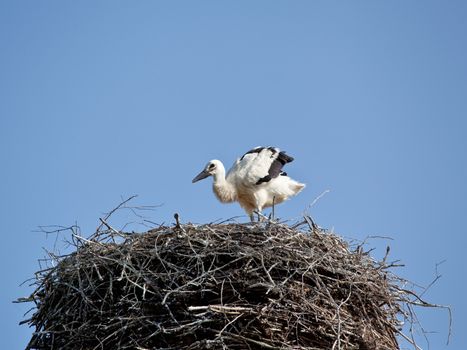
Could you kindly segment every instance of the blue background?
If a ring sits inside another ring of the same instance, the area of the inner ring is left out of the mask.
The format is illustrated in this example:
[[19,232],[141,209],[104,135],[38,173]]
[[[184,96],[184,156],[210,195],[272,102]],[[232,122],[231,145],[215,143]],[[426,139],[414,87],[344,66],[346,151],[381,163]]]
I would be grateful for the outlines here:
[[[203,223],[245,214],[238,205],[220,205],[212,194],[209,180],[192,185],[191,180],[211,158],[222,159],[228,168],[239,155],[257,145],[277,145],[296,158],[286,169],[290,176],[308,185],[299,196],[275,208],[279,217],[295,222],[306,210],[320,225],[351,239],[362,240],[371,235],[389,236],[394,240],[374,239],[368,243],[375,257],[383,256],[387,243],[391,246],[390,258],[407,264],[394,272],[424,287],[436,277],[436,264],[442,278],[424,294],[425,300],[453,306],[453,332],[450,346],[446,346],[449,317],[444,310],[418,309],[419,319],[428,336],[431,349],[464,349],[467,342],[465,237],[467,160],[467,3],[463,1],[110,1],[0,1],[0,207],[2,243],[1,265],[2,272],[0,329],[3,349],[23,349],[33,330],[17,324],[31,305],[14,304],[10,301],[29,294],[33,288],[20,284],[40,268],[37,261],[66,237],[33,232],[41,225],[80,225],[83,236],[93,233],[102,214],[130,195],[137,194],[134,205],[161,205],[147,214],[154,223],[173,223],[173,212],[179,212],[183,222]],[[135,218],[126,210],[111,222],[117,226]],[[330,190],[310,208],[310,204],[326,189]],[[428,348],[421,334],[417,334],[421,347]]]

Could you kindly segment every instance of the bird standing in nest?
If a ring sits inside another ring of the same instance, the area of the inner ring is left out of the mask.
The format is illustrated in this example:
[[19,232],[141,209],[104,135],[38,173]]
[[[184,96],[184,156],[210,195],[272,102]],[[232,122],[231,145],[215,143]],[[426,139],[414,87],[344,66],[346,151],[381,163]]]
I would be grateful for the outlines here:
[[278,149],[274,147],[256,147],[246,153],[236,161],[230,170],[226,173],[225,168],[221,161],[217,160],[212,160],[208,162],[206,166],[192,181],[194,183],[210,176],[214,177],[213,186],[213,190],[218,200],[224,203],[228,203],[237,201],[250,217],[251,221],[254,221],[254,212],[261,216],[262,209],[278,204],[299,193],[305,186],[305,184],[300,183],[290,178],[282,169],[284,165],[293,161],[294,159]]

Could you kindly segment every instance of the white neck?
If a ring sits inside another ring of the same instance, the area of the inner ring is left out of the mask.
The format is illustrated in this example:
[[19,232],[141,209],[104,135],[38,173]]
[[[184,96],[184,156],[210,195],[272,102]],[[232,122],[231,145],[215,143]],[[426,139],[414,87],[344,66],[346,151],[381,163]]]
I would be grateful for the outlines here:
[[213,175],[214,180],[213,183],[213,190],[217,198],[222,202],[226,203],[236,201],[237,195],[234,187],[231,183],[226,180],[225,173],[225,168],[221,162],[217,167],[216,171]]

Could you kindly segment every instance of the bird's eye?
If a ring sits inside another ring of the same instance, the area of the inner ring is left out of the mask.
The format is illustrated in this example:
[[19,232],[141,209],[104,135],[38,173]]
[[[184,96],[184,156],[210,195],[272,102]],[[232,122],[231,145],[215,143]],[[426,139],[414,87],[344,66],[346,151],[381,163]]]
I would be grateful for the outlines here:
[[210,168],[211,170],[215,168],[215,164],[210,164],[209,166],[209,170]]

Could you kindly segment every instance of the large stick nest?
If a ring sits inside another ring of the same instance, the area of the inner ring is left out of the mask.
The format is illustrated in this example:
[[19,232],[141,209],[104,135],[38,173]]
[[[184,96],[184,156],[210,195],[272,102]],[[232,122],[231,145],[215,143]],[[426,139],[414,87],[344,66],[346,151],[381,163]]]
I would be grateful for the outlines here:
[[88,239],[75,236],[76,251],[58,259],[56,265],[37,274],[37,288],[29,300],[36,303],[35,313],[26,322],[36,327],[27,349],[300,349],[399,349],[396,337],[400,330],[404,306],[414,296],[400,287],[400,280],[390,272],[385,261],[374,261],[360,246],[351,247],[338,236],[322,231],[312,224],[307,231],[281,224],[230,224],[190,225],[157,228],[141,234],[117,232],[111,228]]

